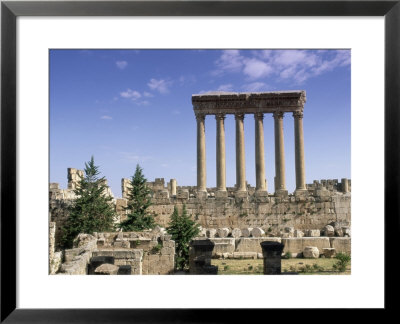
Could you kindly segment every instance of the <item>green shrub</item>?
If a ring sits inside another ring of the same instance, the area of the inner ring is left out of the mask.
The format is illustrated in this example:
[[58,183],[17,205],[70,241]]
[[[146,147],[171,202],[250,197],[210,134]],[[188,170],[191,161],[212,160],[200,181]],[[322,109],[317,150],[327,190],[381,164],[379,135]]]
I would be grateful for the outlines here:
[[226,271],[230,269],[230,266],[229,265],[225,265],[224,267],[224,271]]
[[349,264],[351,260],[351,256],[345,253],[337,253],[335,257],[338,261],[333,266],[334,269],[339,271],[341,272],[345,272],[347,267]]
[[287,252],[285,253],[283,258],[286,259],[291,259],[292,257],[292,253],[291,252]]
[[156,254],[159,253],[163,246],[161,245],[163,244],[158,243],[157,245],[153,247],[151,251],[152,251],[152,254]]

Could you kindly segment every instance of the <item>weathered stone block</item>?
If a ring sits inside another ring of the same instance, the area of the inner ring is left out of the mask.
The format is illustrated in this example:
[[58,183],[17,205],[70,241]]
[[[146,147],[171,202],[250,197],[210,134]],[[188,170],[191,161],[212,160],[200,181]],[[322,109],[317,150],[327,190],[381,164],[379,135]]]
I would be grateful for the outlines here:
[[238,228],[234,228],[231,233],[232,237],[237,238],[239,238],[241,235],[241,230]]
[[323,249],[322,253],[325,258],[332,258],[334,257],[336,253],[336,249],[334,248],[323,248]]
[[250,237],[251,233],[251,232],[253,228],[242,228],[241,231],[243,237]]
[[177,193],[176,198],[181,199],[189,199],[189,191],[186,189],[180,189],[182,190],[178,190]]
[[324,228],[324,235],[329,237],[333,237],[335,233],[335,231],[334,227],[330,225],[326,225]]
[[319,237],[320,235],[320,230],[316,229],[311,229],[306,231],[306,236],[309,237]]
[[101,265],[94,270],[94,274],[99,275],[117,275],[118,273],[119,267],[113,264],[108,264],[106,263]]
[[262,252],[260,243],[266,241],[272,242],[276,242],[280,243],[281,242],[281,238],[270,237],[250,238],[243,238],[245,237],[238,239],[237,240],[235,252],[255,252],[260,253]]
[[319,258],[319,249],[317,247],[311,246],[305,246],[303,252],[303,257],[306,258],[312,258],[316,259]]
[[226,191],[216,191],[215,194],[215,198],[218,199],[222,199],[220,198],[224,199],[228,197],[228,192]]
[[224,238],[228,236],[230,232],[229,228],[218,228],[217,231],[217,236],[221,238]]
[[331,247],[335,249],[336,251],[336,253],[342,253],[351,254],[351,238],[349,237],[331,237],[333,238],[329,238]]
[[300,238],[304,236],[304,232],[300,230],[295,230],[294,233],[294,237]]
[[302,253],[305,247],[308,246],[313,246],[317,247],[320,253],[322,253],[323,248],[329,248],[331,247],[330,242],[328,237],[305,237],[301,238],[282,238],[282,243],[284,244],[284,248],[283,253],[289,252],[294,253]]
[[233,253],[235,250],[235,239],[233,238],[214,238],[209,240],[215,243],[215,245],[213,251],[213,255],[217,253],[221,254],[222,255],[224,253]]
[[260,227],[256,227],[252,229],[251,234],[252,237],[261,237],[265,235],[265,233]]
[[215,229],[208,229],[207,228],[206,233],[207,238],[214,238],[216,236],[217,230]]

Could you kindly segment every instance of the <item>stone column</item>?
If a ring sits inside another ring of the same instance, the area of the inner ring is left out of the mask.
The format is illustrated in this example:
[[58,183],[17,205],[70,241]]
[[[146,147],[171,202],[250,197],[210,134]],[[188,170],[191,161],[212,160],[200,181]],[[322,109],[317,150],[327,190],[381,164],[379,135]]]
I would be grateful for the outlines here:
[[216,141],[216,164],[217,186],[217,191],[226,191],[226,173],[225,142],[225,137],[224,124],[225,114],[215,114],[217,130]]
[[205,115],[201,114],[196,114],[197,126],[197,188],[199,192],[206,192],[206,159],[205,136]]
[[341,181],[342,192],[345,193],[349,192],[348,179],[346,178],[342,178]]
[[264,140],[263,117],[263,113],[254,113],[255,123],[255,152],[256,174],[256,191],[262,191],[260,192],[266,191],[265,176],[265,171],[264,148]]
[[237,191],[246,191],[245,163],[245,154],[244,133],[244,124],[243,122],[244,118],[244,114],[235,114],[236,128],[236,179]]
[[306,192],[305,170],[304,149],[303,123],[303,112],[299,111],[295,111],[297,112],[293,112],[294,121],[295,143],[295,156],[296,178],[296,193]]
[[273,116],[274,116],[274,121],[275,143],[275,190],[276,194],[282,193],[287,194],[285,182],[285,162],[284,143],[283,122],[283,118],[284,112],[275,112]]
[[170,182],[171,196],[176,196],[176,188],[177,184],[176,179],[171,179]]

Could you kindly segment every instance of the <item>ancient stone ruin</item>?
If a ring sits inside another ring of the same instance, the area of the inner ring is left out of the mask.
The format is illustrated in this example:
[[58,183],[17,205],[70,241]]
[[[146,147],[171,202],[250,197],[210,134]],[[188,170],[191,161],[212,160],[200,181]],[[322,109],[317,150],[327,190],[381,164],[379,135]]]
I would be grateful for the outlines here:
[[[315,255],[331,257],[340,252],[351,253],[351,180],[346,178],[314,180],[310,185],[305,183],[305,170],[303,124],[303,113],[306,96],[305,91],[284,91],[257,93],[210,93],[192,96],[193,107],[197,122],[197,186],[179,186],[176,178],[166,183],[163,177],[147,183],[151,191],[151,207],[147,210],[154,215],[155,222],[163,228],[167,227],[175,205],[181,213],[184,204],[188,213],[202,228],[199,238],[213,244],[209,258],[264,258],[260,243],[273,242],[283,244],[283,254],[290,252],[294,257]],[[97,273],[165,274],[173,272],[174,256],[174,243],[162,229],[153,232],[133,233],[97,233],[84,244],[78,240],[74,249],[65,251],[63,257],[59,251],[60,231],[68,216],[67,208],[75,198],[74,190],[84,171],[69,167],[67,174],[68,182],[67,189],[60,189],[59,183],[50,183],[49,194],[50,226],[50,254],[49,273],[60,272],[66,274],[88,273],[92,259],[110,257],[109,263],[120,268],[105,265]],[[283,134],[283,118],[285,113],[292,113],[294,120],[296,187],[293,193],[288,192],[285,181],[285,160]],[[205,119],[207,115],[215,115],[217,131],[217,187],[206,187]],[[274,193],[268,193],[265,175],[263,121],[264,114],[272,114],[275,122],[275,170]],[[226,114],[234,114],[236,126],[236,186],[226,187],[225,162],[225,142],[224,119]],[[253,114],[255,119],[256,175],[255,188],[248,183],[245,177],[244,114]],[[108,189],[107,194],[112,197],[120,222],[126,218],[127,194],[129,187],[129,179],[122,178],[121,183],[122,197],[117,197]],[[194,256],[198,242],[191,246]],[[204,271],[192,269],[192,273]]]

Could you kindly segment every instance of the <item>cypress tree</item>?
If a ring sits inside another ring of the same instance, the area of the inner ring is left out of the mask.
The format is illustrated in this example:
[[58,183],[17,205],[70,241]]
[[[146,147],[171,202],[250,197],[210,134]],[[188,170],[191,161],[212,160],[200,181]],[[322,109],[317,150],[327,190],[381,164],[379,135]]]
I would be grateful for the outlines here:
[[92,234],[94,232],[110,231],[114,230],[114,222],[116,218],[115,208],[112,203],[112,197],[106,195],[107,188],[104,177],[99,177],[99,167],[94,164],[94,159],[92,155],[90,162],[85,163],[84,176],[80,179],[74,192],[77,197],[71,207],[68,208],[69,212],[69,216],[62,230],[62,243],[65,248],[70,248],[75,237],[80,233]]
[[179,215],[178,210],[176,206],[174,206],[174,211],[171,217],[169,225],[167,232],[172,235],[172,238],[175,242],[175,258],[176,268],[182,270],[188,267],[189,263],[189,244],[192,239],[200,232],[198,224],[190,218],[191,217],[187,214],[186,205],[183,205],[182,215]]
[[147,180],[144,176],[142,172],[142,168],[138,165],[136,167],[135,174],[131,178],[130,183],[130,187],[128,193],[128,202],[125,208],[128,212],[126,220],[120,223],[119,227],[124,231],[141,231],[147,229],[151,229],[155,227],[155,222],[153,216],[148,213],[146,209],[151,206],[150,191],[146,184]]

